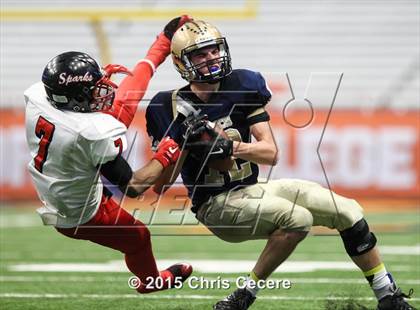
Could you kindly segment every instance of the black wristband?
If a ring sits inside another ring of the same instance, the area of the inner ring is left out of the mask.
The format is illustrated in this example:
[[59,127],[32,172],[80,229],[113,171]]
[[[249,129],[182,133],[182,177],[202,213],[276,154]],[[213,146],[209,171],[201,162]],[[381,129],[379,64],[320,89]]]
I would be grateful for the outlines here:
[[114,160],[103,164],[100,168],[101,174],[110,181],[113,185],[118,185],[121,190],[124,191],[127,185],[131,179],[133,174],[132,169],[124,158],[119,154]]

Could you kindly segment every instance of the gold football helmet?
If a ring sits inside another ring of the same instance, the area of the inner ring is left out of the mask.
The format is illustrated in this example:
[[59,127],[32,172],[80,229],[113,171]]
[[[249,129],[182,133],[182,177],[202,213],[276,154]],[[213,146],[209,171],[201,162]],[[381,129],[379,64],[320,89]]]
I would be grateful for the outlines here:
[[[231,59],[227,42],[216,27],[204,21],[191,21],[186,23],[175,32],[171,42],[171,52],[174,65],[177,70],[181,75],[181,77],[190,82],[196,82],[213,83],[228,75],[232,72]],[[219,57],[215,59],[197,64],[193,64],[190,57],[192,53],[202,48],[212,46],[217,46],[219,53]],[[200,69],[207,66],[209,72],[205,74],[200,72]],[[214,66],[215,62],[219,65]]]

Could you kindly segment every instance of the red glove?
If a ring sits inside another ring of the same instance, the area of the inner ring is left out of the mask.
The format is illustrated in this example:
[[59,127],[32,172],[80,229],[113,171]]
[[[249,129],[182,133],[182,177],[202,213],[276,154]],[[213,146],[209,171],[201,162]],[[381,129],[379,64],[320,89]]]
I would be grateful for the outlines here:
[[131,75],[122,81],[116,94],[111,110],[105,111],[104,112],[111,115],[125,124],[128,129],[136,113],[138,105],[146,92],[148,84],[156,68],[163,62],[170,52],[170,41],[174,32],[186,22],[192,20],[189,16],[183,15],[170,21],[159,35],[148,51],[146,59],[140,60],[132,72],[121,66],[113,65],[109,65],[103,68],[106,74],[104,78],[116,88],[117,85],[109,80],[109,76],[114,73],[125,73]]
[[171,41],[173,35],[176,31],[178,29],[184,24],[189,21],[194,20],[190,16],[186,15],[181,16],[173,19],[166,25],[164,29],[157,37],[156,41],[152,45],[147,53],[146,59],[150,60],[154,65],[156,69],[165,59],[170,53],[170,49]]
[[116,84],[110,79],[113,74],[120,73],[125,74],[133,77],[133,73],[125,67],[121,65],[115,64],[107,64],[106,66],[102,67],[104,74],[100,81],[106,83],[104,84],[110,85],[116,89],[118,88],[118,85]]
[[163,32],[166,37],[170,40],[172,40],[172,38],[177,29],[178,29],[187,22],[191,21],[194,19],[188,15],[182,15],[182,16],[172,19],[164,28]]
[[154,153],[153,159],[157,160],[162,164],[163,168],[165,168],[172,164],[176,163],[180,155],[180,150],[178,145],[175,141],[168,137],[166,137],[158,144],[158,149],[155,154]]

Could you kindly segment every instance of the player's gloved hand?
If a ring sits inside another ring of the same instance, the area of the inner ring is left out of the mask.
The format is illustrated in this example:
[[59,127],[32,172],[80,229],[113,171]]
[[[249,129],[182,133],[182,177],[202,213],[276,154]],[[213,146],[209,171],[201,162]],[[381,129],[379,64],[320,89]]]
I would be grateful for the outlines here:
[[206,161],[225,159],[233,155],[233,140],[228,140],[220,136],[210,140],[204,141],[199,141],[187,143],[185,145],[185,149],[189,150],[191,155],[197,159],[198,158],[204,159]]
[[172,40],[172,38],[177,29],[178,29],[187,22],[193,20],[193,18],[188,15],[182,15],[180,16],[175,18],[170,21],[164,28],[163,32],[166,37],[170,40]]
[[103,71],[105,76],[109,78],[113,75],[111,74],[119,73],[126,74],[132,76],[133,74],[130,70],[125,67],[125,66],[117,64],[108,64],[103,67],[102,68]]
[[209,139],[213,139],[217,137],[217,133],[211,127],[209,124],[208,117],[206,114],[197,116],[192,115],[186,118],[182,124],[183,130],[183,139],[188,143],[199,141],[203,135],[207,134],[209,135]]
[[124,66],[116,64],[108,64],[103,67],[102,66],[103,76],[100,81],[106,81],[106,84],[113,85],[111,86],[118,89],[118,85],[112,81],[110,79],[113,74],[119,73],[128,75],[133,76],[133,73],[128,69]]
[[153,71],[161,64],[170,53],[171,40],[173,36],[177,29],[187,22],[193,20],[190,16],[186,15],[182,15],[173,19],[165,26],[163,31],[158,35],[156,40],[149,49],[145,58],[145,59],[153,64]]
[[157,150],[153,157],[153,159],[158,160],[162,165],[165,168],[170,165],[176,163],[180,155],[180,150],[178,144],[173,140],[169,137],[165,137],[159,144],[157,148]]

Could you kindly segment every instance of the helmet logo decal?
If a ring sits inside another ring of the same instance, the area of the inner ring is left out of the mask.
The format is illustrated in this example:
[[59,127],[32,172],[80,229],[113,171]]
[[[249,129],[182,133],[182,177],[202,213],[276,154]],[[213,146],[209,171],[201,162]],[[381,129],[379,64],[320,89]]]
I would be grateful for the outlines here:
[[74,76],[70,74],[66,75],[68,74],[64,72],[59,75],[59,79],[58,84],[62,85],[63,84],[68,85],[69,83],[82,82],[89,82],[93,81],[93,76],[88,72],[87,72],[82,76],[83,75],[78,75]]
[[52,94],[52,98],[55,102],[64,103],[68,103],[67,97],[66,96],[56,95],[57,94]]

